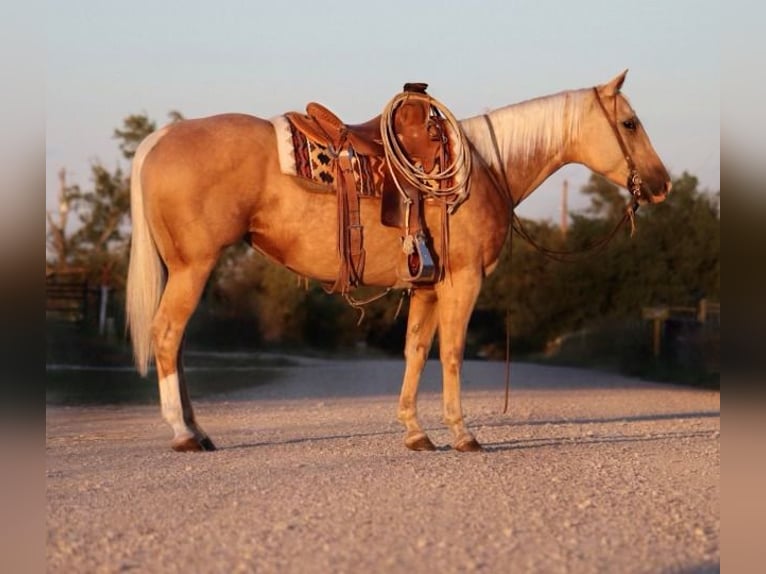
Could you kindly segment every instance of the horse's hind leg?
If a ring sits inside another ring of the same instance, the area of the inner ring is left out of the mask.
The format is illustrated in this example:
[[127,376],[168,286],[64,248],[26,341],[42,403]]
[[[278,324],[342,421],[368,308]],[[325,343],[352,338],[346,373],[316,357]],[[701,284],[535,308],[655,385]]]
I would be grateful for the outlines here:
[[405,349],[406,368],[399,402],[398,419],[405,425],[407,432],[405,439],[405,445],[412,450],[435,450],[435,447],[421,427],[417,418],[417,395],[420,378],[432,344],[437,324],[436,299],[434,291],[418,289],[414,291],[410,301]]
[[162,413],[165,420],[172,427],[174,434],[172,449],[179,451],[215,450],[213,443],[196,422],[189,397],[183,370],[182,346],[185,328],[198,302],[213,265],[213,261],[204,264],[188,265],[182,268],[169,269],[167,283],[158,309],[153,322],[152,329],[159,384]]

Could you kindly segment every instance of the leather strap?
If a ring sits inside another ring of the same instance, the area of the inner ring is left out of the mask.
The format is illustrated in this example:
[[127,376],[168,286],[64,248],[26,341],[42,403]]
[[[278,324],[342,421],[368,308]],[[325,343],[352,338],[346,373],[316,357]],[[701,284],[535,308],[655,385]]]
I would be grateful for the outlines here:
[[360,200],[356,180],[354,176],[353,159],[354,149],[350,145],[347,149],[348,154],[342,154],[339,160],[339,165],[343,171],[348,213],[347,227],[348,241],[348,261],[350,269],[350,278],[352,286],[358,286],[361,282],[365,259],[365,252],[363,246],[363,227],[361,221]]
[[626,186],[633,198],[633,202],[628,211],[626,216],[630,219],[631,225],[631,236],[635,230],[634,215],[639,207],[639,200],[642,194],[642,180],[625,142],[617,126],[617,98],[614,99],[614,115],[610,116],[600,95],[597,87],[593,87],[595,98],[604,114],[617,140],[626,161],[629,171]]
[[607,119],[609,124],[613,131],[630,170],[636,170],[632,157],[616,124],[617,110],[617,99],[615,96],[614,105],[614,112],[613,116],[610,116],[601,98],[597,87],[593,88],[596,100]]
[[337,157],[336,168],[338,235],[338,241],[337,246],[340,263],[337,281],[328,289],[324,289],[329,293],[338,292],[345,294],[351,289],[361,284],[363,270],[365,262],[365,252],[363,246],[363,227],[361,223],[360,202],[353,171],[352,157],[354,153],[353,148],[347,145]]

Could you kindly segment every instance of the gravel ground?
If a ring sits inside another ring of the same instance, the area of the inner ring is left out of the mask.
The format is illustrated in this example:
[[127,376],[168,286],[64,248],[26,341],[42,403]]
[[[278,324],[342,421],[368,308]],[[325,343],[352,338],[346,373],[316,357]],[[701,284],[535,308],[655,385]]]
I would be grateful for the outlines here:
[[439,363],[427,366],[420,398],[421,419],[439,451],[414,453],[403,447],[403,430],[394,417],[403,361],[340,361],[304,360],[275,382],[196,402],[197,417],[221,450],[212,453],[180,454],[168,450],[171,433],[160,418],[159,406],[93,407],[47,407],[47,563],[49,572],[277,572],[281,573],[332,572],[717,572],[720,567],[720,393],[643,382],[585,370],[513,364],[510,413],[503,415],[503,364],[468,361],[464,367],[463,403],[468,421],[486,452],[461,454],[449,449],[450,436],[441,422]]

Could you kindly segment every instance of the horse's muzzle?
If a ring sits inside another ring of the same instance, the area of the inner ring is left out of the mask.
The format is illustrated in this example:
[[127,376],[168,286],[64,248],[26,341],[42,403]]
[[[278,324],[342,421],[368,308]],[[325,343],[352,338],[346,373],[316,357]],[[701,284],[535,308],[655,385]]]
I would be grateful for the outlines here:
[[671,190],[672,186],[672,182],[668,179],[656,186],[651,186],[645,183],[642,184],[640,188],[640,193],[637,199],[639,205],[652,204],[660,203],[664,201]]
[[672,188],[672,183],[669,179],[664,181],[660,187],[660,191],[655,193],[654,192],[649,194],[649,199],[651,203],[659,203],[665,200],[667,196],[670,192]]

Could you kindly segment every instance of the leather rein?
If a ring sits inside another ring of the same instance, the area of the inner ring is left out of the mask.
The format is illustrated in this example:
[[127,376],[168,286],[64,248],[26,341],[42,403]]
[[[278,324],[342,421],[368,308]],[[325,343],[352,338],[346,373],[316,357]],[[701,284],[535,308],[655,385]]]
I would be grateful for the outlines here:
[[[473,142],[467,140],[476,155],[484,165],[496,191],[505,197],[509,204],[511,222],[509,228],[509,260],[512,260],[513,232],[517,233],[528,243],[544,255],[554,260],[570,262],[579,260],[583,255],[590,256],[602,250],[613,238],[622,226],[629,220],[631,225],[631,237],[635,231],[635,212],[639,209],[642,181],[628,148],[617,126],[617,98],[615,97],[613,118],[608,112],[596,87],[593,87],[594,95],[616,138],[627,164],[629,173],[626,186],[634,200],[627,206],[625,215],[607,235],[584,248],[579,250],[564,251],[551,249],[541,245],[532,238],[515,211],[516,204],[513,199],[505,166],[499,147],[495,131],[491,120],[487,114],[482,115],[486,122],[500,171],[500,182],[498,175],[478,152]],[[506,353],[504,414],[508,412],[510,381],[510,307],[506,311]]]

